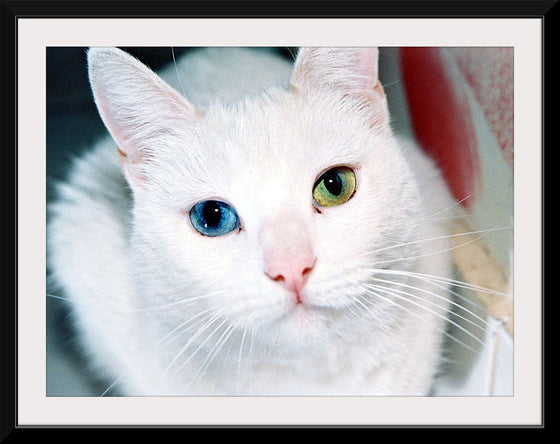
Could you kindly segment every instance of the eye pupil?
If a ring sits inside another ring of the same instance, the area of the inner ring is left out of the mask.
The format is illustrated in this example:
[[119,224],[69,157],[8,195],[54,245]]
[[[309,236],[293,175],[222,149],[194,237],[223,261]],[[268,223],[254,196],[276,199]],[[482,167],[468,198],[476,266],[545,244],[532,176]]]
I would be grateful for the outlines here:
[[211,227],[217,227],[222,219],[222,213],[220,207],[216,201],[209,201],[205,202],[202,210],[202,215],[206,226]]
[[343,186],[342,181],[339,175],[336,171],[332,170],[324,174],[324,179],[325,187],[332,195],[337,196],[341,194]]

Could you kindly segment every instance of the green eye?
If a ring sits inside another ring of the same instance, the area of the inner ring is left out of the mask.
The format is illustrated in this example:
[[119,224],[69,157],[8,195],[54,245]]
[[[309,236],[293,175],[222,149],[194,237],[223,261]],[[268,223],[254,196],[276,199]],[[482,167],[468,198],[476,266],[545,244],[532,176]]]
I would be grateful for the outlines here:
[[356,189],[356,179],[354,171],[347,167],[336,167],[327,171],[319,177],[313,188],[313,197],[315,201],[319,206],[326,207],[338,205],[342,204],[349,200],[354,194]]

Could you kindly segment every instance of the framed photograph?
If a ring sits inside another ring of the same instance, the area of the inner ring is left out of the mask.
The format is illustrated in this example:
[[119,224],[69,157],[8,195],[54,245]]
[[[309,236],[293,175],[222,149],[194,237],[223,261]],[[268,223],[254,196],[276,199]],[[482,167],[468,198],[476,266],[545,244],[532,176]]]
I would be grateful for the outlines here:
[[14,45],[2,44],[2,59],[14,61],[13,78],[3,75],[3,115],[15,115],[14,122],[2,121],[3,146],[13,146],[15,179],[15,292],[2,302],[3,353],[15,361],[2,367],[3,437],[17,430],[40,427],[527,427],[544,428],[544,90],[545,40],[549,52],[556,3],[487,3],[479,10],[465,2],[428,4],[403,11],[399,3],[323,4],[319,13],[311,2],[293,10],[290,4],[241,4],[237,13],[230,4],[139,2],[133,14],[126,3],[35,6],[3,2],[2,26]]

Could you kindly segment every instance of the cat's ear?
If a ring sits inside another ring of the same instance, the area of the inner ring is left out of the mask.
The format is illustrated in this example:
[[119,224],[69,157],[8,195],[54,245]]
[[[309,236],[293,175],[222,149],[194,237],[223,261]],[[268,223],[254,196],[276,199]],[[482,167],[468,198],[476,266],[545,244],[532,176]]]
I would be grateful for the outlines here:
[[88,68],[90,82],[97,107],[104,123],[117,144],[122,168],[130,184],[142,184],[146,179],[143,170],[143,164],[148,161],[162,141],[162,136],[173,135],[176,130],[186,123],[196,120],[197,112],[194,106],[147,67],[129,54],[117,48],[90,48],[88,52]]
[[322,47],[301,47],[296,59],[293,73],[290,84],[297,91],[304,91],[325,90],[356,98],[365,103],[371,103],[386,108],[386,98],[378,76],[378,49],[374,47],[338,47],[334,48]]

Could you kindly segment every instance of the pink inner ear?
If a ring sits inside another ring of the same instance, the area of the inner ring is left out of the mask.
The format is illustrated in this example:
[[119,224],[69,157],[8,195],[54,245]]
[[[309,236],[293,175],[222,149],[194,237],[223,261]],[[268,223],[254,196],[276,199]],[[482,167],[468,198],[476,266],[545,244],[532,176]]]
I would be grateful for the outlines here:
[[[145,176],[137,171],[135,172],[132,164],[138,160],[131,158],[134,154],[121,130],[119,125],[115,122],[106,101],[104,92],[99,89],[99,85],[95,89],[96,104],[103,118],[103,120],[117,146],[118,157],[122,172],[130,183],[136,185],[142,185],[146,180]],[[138,153],[136,153],[136,157],[138,157]]]
[[123,173],[131,185],[136,185],[141,186],[147,182],[147,177],[133,164],[138,162],[138,160],[130,159],[128,155],[119,147],[117,148],[119,159],[120,166]]
[[378,48],[359,48],[359,61],[358,65],[359,73],[365,76],[369,79],[371,79],[372,85],[376,85],[378,82]]

